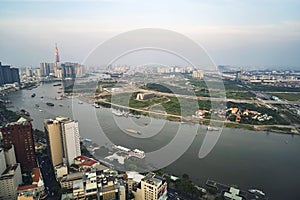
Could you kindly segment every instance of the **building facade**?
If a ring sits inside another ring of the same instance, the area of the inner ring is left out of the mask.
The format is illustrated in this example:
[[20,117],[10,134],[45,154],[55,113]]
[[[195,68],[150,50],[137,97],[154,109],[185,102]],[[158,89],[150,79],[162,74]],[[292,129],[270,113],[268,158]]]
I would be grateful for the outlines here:
[[25,172],[29,172],[33,169],[31,168],[37,167],[37,165],[35,153],[35,149],[33,137],[33,133],[32,126],[31,122],[21,117],[17,122],[15,122],[9,123],[1,127],[0,126],[0,131],[2,135],[2,145],[5,146],[9,146],[13,145],[16,157],[16,162],[20,163],[22,171]]
[[0,61],[0,85],[16,83],[20,84],[19,68],[11,68],[11,66],[9,65],[2,65]]
[[0,179],[0,199],[3,200],[8,200],[17,199],[17,189],[22,182],[22,177],[21,173],[20,164],[16,164],[14,165],[6,168],[6,170],[1,174]]
[[75,158],[81,155],[80,146],[80,137],[79,132],[78,121],[73,120],[63,117],[58,117],[55,119],[47,119],[44,123],[45,131],[48,137],[49,151],[51,158],[53,167],[65,164],[69,166],[73,164]]

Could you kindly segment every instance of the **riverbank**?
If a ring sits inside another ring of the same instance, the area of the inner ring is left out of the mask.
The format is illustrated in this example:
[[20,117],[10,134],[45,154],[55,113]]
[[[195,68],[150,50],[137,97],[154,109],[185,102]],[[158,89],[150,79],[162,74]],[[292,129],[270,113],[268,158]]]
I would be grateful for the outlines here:
[[[179,115],[171,114],[164,112],[151,111],[147,110],[120,105],[103,100],[101,101],[97,101],[98,105],[108,108],[114,108],[119,110],[123,110],[131,113],[135,115],[142,115],[149,116],[159,119],[165,119],[171,121],[193,124],[209,125],[212,126],[220,127],[224,126],[228,128],[243,129],[254,131],[263,131],[284,134],[292,134],[290,135],[296,134],[300,135],[299,131],[293,126],[289,125],[258,125],[238,123],[225,120],[224,121],[220,120],[207,119],[194,117],[183,117]],[[90,98],[84,96],[80,96],[79,99],[89,104],[94,103],[94,100]]]

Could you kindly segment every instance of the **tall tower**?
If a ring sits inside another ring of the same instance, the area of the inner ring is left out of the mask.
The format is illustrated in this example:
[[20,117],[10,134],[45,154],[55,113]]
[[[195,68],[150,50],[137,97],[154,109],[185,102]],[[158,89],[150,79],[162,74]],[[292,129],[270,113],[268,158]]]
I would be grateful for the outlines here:
[[80,137],[79,132],[78,121],[72,120],[68,118],[64,117],[58,117],[55,119],[47,119],[44,123],[45,131],[48,136],[49,148],[53,166],[56,166],[62,164],[66,164],[69,166],[73,163],[75,158],[81,155],[80,146]]
[[57,44],[55,44],[55,57],[56,63],[60,62],[58,50]]
[[0,132],[2,133],[2,145],[7,146],[13,145],[16,157],[16,161],[21,164],[21,168],[23,172],[30,172],[33,168],[37,167],[37,164],[35,154],[35,149],[33,137],[33,133],[32,126],[31,122],[21,117],[17,122],[8,123],[0,128]]

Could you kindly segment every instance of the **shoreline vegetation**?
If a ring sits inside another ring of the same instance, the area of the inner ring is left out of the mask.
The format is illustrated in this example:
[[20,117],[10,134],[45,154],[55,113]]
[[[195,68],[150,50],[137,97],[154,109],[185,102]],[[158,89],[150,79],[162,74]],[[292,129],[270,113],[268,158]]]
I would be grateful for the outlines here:
[[[206,83],[202,80],[195,79],[189,77],[189,82],[197,98],[189,98],[191,90],[185,90],[181,87],[172,85],[168,85],[164,83],[159,84],[155,83],[149,83],[141,87],[140,90],[132,93],[126,93],[126,92],[114,94],[102,92],[102,90],[97,89],[95,97],[90,99],[87,95],[88,101],[94,101],[101,106],[125,111],[137,115],[144,115],[167,120],[193,124],[200,124],[214,126],[224,126],[228,128],[237,128],[255,131],[262,131],[289,134],[300,134],[299,130],[295,124],[299,124],[300,120],[285,109],[280,110],[280,106],[276,105],[270,106],[256,99],[256,92],[247,87],[228,80],[224,81],[226,92],[225,96],[230,101],[224,102],[214,102],[215,105],[218,104],[225,108],[230,108],[224,111],[213,109],[211,104],[209,92]],[[252,84],[250,88],[259,89],[268,93],[280,94],[283,88],[271,87],[267,87],[267,92],[264,87],[260,87]],[[136,100],[135,98],[139,92],[145,93],[149,92],[154,94],[153,98],[146,100]],[[114,87],[114,82],[98,82],[98,88]],[[279,97],[289,97],[289,100],[297,100],[298,96],[294,93],[288,95],[284,93]],[[195,112],[199,109],[207,112],[201,117],[195,116]],[[239,113],[229,114],[231,108],[238,109]],[[299,90],[290,90],[294,92]]]
[[[148,116],[159,119],[164,119],[169,121],[180,122],[190,124],[197,124],[209,126],[214,126],[219,127],[223,126],[227,128],[231,128],[244,129],[252,131],[261,131],[277,133],[288,134],[300,134],[293,126],[289,125],[279,124],[281,125],[267,124],[249,124],[232,122],[228,120],[214,119],[208,119],[202,118],[202,119],[194,117],[183,117],[180,115],[170,113],[162,112],[158,110],[145,110],[141,108],[131,107],[125,106],[110,102],[111,98],[106,99],[102,99],[95,102],[102,107],[111,108],[132,113],[134,115],[141,115]],[[92,102],[90,98],[81,96],[80,100],[88,103]]]

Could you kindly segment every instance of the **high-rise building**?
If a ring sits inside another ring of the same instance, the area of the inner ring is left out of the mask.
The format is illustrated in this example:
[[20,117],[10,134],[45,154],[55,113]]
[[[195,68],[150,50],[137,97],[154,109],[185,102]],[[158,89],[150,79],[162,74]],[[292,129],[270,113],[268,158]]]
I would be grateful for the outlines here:
[[56,43],[55,48],[55,59],[56,63],[60,62],[60,59],[57,45]]
[[75,158],[81,155],[80,146],[80,137],[79,132],[78,121],[70,120],[66,120],[68,121],[64,121],[61,123],[62,127],[61,126],[62,131],[64,148],[64,152],[67,163],[66,164],[70,165],[74,163],[74,158]]
[[6,161],[5,156],[4,149],[0,148],[0,175],[5,171],[6,167]]
[[17,68],[12,68],[8,65],[2,65],[0,61],[0,85],[7,84],[17,83],[20,84],[19,69]]
[[32,170],[32,168],[37,167],[37,165],[35,153],[35,149],[33,137],[33,133],[32,126],[31,122],[21,117],[17,122],[12,122],[0,127],[0,131],[2,135],[2,145],[5,146],[9,146],[14,145],[14,149],[16,156],[16,158],[17,162],[21,164],[21,167],[22,171],[28,172]]
[[31,67],[27,67],[26,70],[26,76],[28,77],[32,77],[33,74],[32,69]]
[[53,166],[57,166],[63,164],[70,165],[74,163],[74,158],[75,158],[81,155],[80,146],[80,137],[79,132],[78,121],[73,120],[63,117],[58,117],[55,119],[48,119],[44,121],[45,130],[48,136],[49,148]]
[[7,167],[5,171],[0,175],[0,199],[3,200],[8,200],[17,199],[17,189],[22,182],[22,177],[20,168],[20,164],[15,164],[15,165]]
[[10,145],[12,146],[7,146],[4,148],[4,152],[6,163],[7,166],[11,166],[16,164],[17,162],[16,163],[16,158],[15,154],[14,145]]
[[62,138],[60,129],[60,125],[59,121],[50,119],[44,121],[44,126],[46,134],[48,138],[48,143],[49,151],[51,158],[53,167],[56,166],[61,165],[63,162],[63,151]]

